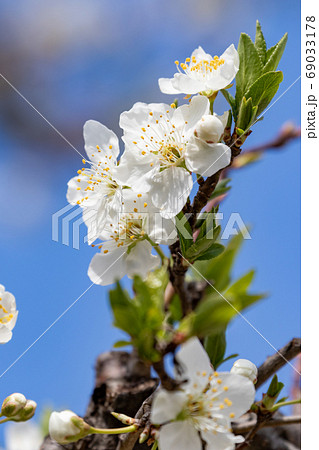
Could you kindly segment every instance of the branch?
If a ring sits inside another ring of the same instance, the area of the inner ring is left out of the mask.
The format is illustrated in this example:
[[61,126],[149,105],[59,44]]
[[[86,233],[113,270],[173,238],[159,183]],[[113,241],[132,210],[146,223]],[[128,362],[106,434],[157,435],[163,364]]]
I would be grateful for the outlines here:
[[286,345],[273,355],[268,357],[264,363],[258,368],[258,377],[256,385],[256,389],[262,385],[273,375],[282,367],[289,361],[296,357],[301,351],[301,338],[294,338]]
[[119,441],[116,450],[132,450],[134,447],[144,427],[148,425],[151,411],[151,407],[154,393],[146,399],[134,417],[139,420],[140,428],[136,433],[131,433],[119,436]]
[[[282,426],[294,424],[301,424],[301,416],[283,416],[283,417],[272,419],[262,424],[261,428],[270,427]],[[243,434],[247,433],[253,429],[257,423],[257,419],[251,420],[241,423],[236,423],[232,424],[232,429],[235,434]]]
[[279,148],[284,146],[292,140],[300,137],[301,133],[301,128],[296,126],[291,122],[286,122],[280,129],[278,133],[272,140],[256,146],[245,151],[245,154],[250,153],[257,152],[261,152],[272,149]]

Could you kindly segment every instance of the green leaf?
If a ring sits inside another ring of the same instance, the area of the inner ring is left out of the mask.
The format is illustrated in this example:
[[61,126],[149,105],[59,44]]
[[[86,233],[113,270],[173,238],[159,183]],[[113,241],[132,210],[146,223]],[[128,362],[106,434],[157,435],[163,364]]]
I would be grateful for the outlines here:
[[221,364],[234,358],[236,358],[240,355],[236,353],[234,354],[232,354],[223,359],[220,364],[221,366]]
[[263,68],[260,58],[255,46],[250,37],[246,34],[242,33],[239,40],[238,50],[240,62],[239,70],[236,76],[236,105],[239,106],[245,93],[254,82],[261,76]]
[[208,250],[199,256],[197,256],[196,260],[199,261],[210,260],[217,257],[218,256],[224,251],[225,247],[222,245],[218,243],[214,243],[208,249]]
[[130,341],[120,340],[116,342],[115,342],[113,346],[115,348],[120,348],[132,345],[132,342]]
[[237,118],[237,109],[236,102],[235,98],[231,95],[229,91],[225,89],[222,89],[221,91],[226,100],[229,104],[231,108],[234,118],[235,122]]
[[276,45],[267,50],[266,57],[266,61],[267,61],[263,69],[263,73],[274,71],[277,69],[279,63],[285,49],[286,43],[287,43],[288,35],[286,32],[285,34]]
[[215,189],[210,198],[210,200],[211,200],[224,194],[230,190],[232,186],[228,186],[228,183],[232,180],[229,178],[225,178],[221,180],[220,180],[217,185]]
[[226,348],[226,342],[225,329],[219,333],[217,333],[207,337],[204,342],[204,346],[206,351],[215,370],[216,370],[223,360],[225,354]]
[[[195,267],[205,278],[213,282],[214,287],[221,292],[225,290],[229,284],[231,279],[231,271],[235,259],[243,242],[243,236],[240,232],[238,235],[232,237],[232,238],[228,243],[223,253],[219,256],[208,263],[206,262],[196,262]],[[198,273],[196,278],[199,278]]]
[[[219,244],[214,244],[219,235],[221,230],[221,226],[216,226],[215,218],[215,214],[212,212],[208,212],[201,215],[201,219],[202,223],[200,227],[200,231],[195,242],[186,250],[185,257],[188,261],[193,262],[201,258],[206,260],[210,257],[212,258],[218,255],[223,251],[223,247]],[[209,252],[209,254],[206,258],[206,252]]]
[[257,19],[256,24],[256,28],[255,43],[255,47],[257,51],[261,61],[263,65],[266,63],[266,58],[267,48],[266,44],[261,28],[260,22]]
[[175,217],[176,223],[176,227],[180,242],[181,250],[182,254],[186,259],[186,255],[188,248],[192,247],[193,241],[193,235],[191,227],[186,217],[183,213],[182,211]]
[[257,115],[259,115],[264,111],[275,95],[279,87],[279,85],[283,79],[283,75],[281,71],[271,72],[266,73],[256,80],[254,84],[248,90],[245,95],[246,98],[251,98],[253,105],[258,107]]
[[127,291],[123,290],[119,282],[117,282],[115,289],[111,290],[109,294],[111,307],[112,307],[114,319],[114,326],[121,329],[127,333],[132,336],[138,334],[139,330],[139,325],[137,321],[132,321],[132,317],[136,316],[136,306],[132,303]]
[[257,106],[253,106],[253,102],[252,98],[248,98],[248,100],[244,97],[243,96],[242,101],[240,107],[237,123],[237,127],[238,127],[244,130],[244,132],[248,131],[251,125],[254,121],[256,117],[258,108]]

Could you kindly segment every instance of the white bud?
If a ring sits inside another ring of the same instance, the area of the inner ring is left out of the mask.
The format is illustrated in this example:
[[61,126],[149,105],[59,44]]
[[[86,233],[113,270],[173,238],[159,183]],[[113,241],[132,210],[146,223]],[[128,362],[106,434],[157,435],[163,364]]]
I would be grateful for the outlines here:
[[10,419],[14,421],[17,422],[24,422],[30,420],[35,414],[37,406],[36,402],[32,400],[27,400],[25,406],[21,409],[18,412],[15,416]]
[[50,417],[49,422],[49,430],[50,436],[60,444],[66,444],[77,441],[88,435],[91,427],[85,423],[83,419],[78,416],[73,412],[68,410],[65,410],[61,412],[53,412]]
[[27,402],[27,401],[24,395],[20,393],[13,393],[4,400],[2,406],[1,411],[1,415],[9,418],[15,416],[19,411],[23,409]]
[[195,135],[200,139],[209,143],[218,143],[224,131],[224,124],[217,115],[204,115],[198,123],[196,127]]
[[257,376],[258,372],[257,367],[251,361],[244,359],[240,359],[236,361],[235,362],[230,372],[234,374],[237,374],[248,378],[255,384],[257,380]]

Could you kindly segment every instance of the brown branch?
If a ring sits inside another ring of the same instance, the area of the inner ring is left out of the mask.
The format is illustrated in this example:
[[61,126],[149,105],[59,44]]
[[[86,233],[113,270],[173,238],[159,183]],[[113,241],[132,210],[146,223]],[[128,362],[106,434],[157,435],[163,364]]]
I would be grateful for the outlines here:
[[140,426],[139,430],[135,433],[131,433],[125,434],[120,435],[118,444],[115,450],[132,450],[134,447],[139,437],[143,430],[143,427],[147,426],[149,422],[151,410],[152,401],[154,396],[154,393],[146,399],[134,417],[139,420],[139,424]]
[[[272,419],[262,424],[261,428],[267,427],[286,426],[284,425],[301,424],[301,416],[283,416],[281,417]],[[247,433],[253,429],[257,423],[257,420],[251,420],[241,423],[232,423],[232,429],[235,434],[243,434]]]
[[286,345],[273,355],[268,357],[264,363],[258,368],[258,377],[256,385],[256,389],[262,385],[273,375],[282,367],[289,361],[296,357],[301,351],[301,338],[294,338]]
[[257,152],[261,152],[272,149],[279,148],[284,146],[292,140],[300,137],[301,133],[301,129],[295,125],[291,122],[286,122],[280,129],[277,135],[271,140],[262,144],[256,146],[245,151],[245,154],[250,153]]

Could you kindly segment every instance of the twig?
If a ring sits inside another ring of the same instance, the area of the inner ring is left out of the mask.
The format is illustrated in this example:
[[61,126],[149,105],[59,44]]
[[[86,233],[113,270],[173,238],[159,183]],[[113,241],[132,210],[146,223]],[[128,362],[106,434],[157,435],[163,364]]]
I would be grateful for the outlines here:
[[[284,417],[272,419],[262,424],[262,428],[267,427],[283,426],[287,425],[296,424],[300,424],[301,422],[301,417],[299,416],[282,416]],[[257,422],[256,418],[255,420],[252,420],[241,423],[236,423],[232,424],[232,429],[235,435],[236,434],[243,434],[247,433],[252,430],[255,426]]]
[[250,153],[259,152],[263,152],[263,151],[282,147],[292,140],[300,137],[301,133],[301,129],[290,122],[286,122],[280,129],[279,132],[272,140],[256,146],[245,151],[245,154]]
[[301,338],[294,338],[286,345],[273,355],[268,357],[264,363],[258,368],[258,377],[256,385],[256,389],[262,385],[273,375],[282,367],[289,361],[296,357],[301,351]]
[[139,420],[140,428],[136,433],[132,433],[125,435],[120,436],[118,444],[115,450],[132,450],[140,435],[143,430],[143,427],[147,425],[150,417],[151,407],[154,393],[146,399],[134,417]]

